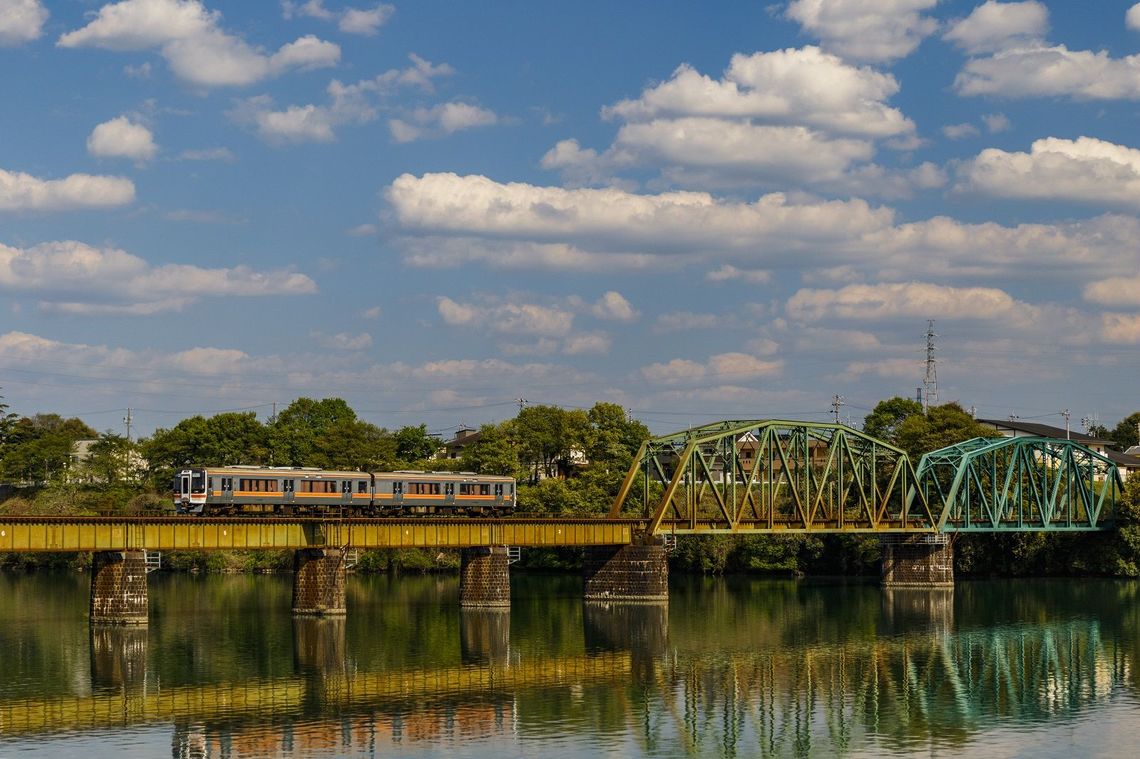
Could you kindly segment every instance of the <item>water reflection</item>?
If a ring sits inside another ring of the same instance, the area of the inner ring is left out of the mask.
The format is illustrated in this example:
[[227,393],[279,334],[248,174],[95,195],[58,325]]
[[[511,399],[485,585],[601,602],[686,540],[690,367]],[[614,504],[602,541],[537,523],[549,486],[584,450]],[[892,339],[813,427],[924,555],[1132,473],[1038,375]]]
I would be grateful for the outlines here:
[[[586,606],[557,581],[533,581],[519,592],[512,612],[458,611],[452,586],[438,578],[370,579],[395,593],[370,598],[357,586],[348,619],[290,619],[287,600],[279,607],[261,604],[282,589],[275,578],[167,579],[152,587],[158,611],[148,630],[98,629],[81,642],[88,661],[77,667],[71,628],[86,629],[82,615],[58,617],[64,608],[49,600],[47,619],[0,593],[0,638],[15,654],[15,669],[0,669],[0,754],[7,745],[47,756],[55,736],[80,730],[106,753],[148,724],[170,724],[162,751],[177,757],[291,757],[376,756],[415,748],[492,755],[550,745],[581,756],[635,748],[648,755],[823,755],[854,752],[885,753],[963,746],[1005,726],[1049,731],[1122,698],[1136,704],[1136,585],[1125,583],[1000,583],[961,585],[954,593],[886,592],[867,586],[819,586],[774,582],[679,582],[669,606]],[[83,591],[45,578],[19,578],[64,595]],[[15,597],[27,604],[32,590],[13,587]],[[25,680],[38,670],[42,684],[35,690]]]

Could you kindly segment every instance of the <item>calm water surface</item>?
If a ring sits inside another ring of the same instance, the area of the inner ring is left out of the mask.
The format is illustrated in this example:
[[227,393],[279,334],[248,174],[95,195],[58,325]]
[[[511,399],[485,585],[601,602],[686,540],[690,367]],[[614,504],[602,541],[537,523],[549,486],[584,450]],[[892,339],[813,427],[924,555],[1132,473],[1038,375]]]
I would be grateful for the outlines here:
[[448,755],[484,757],[703,756],[922,756],[1047,757],[1140,755],[1140,583],[1108,581],[1022,581],[962,583],[952,592],[887,592],[874,586],[674,578],[669,607],[586,607],[576,578],[516,576],[510,613],[460,612],[455,577],[350,577],[347,621],[293,620],[289,614],[291,577],[175,577],[159,573],[150,577],[151,611],[149,630],[90,629],[85,619],[88,581],[85,575],[0,575],[0,757],[347,757]]

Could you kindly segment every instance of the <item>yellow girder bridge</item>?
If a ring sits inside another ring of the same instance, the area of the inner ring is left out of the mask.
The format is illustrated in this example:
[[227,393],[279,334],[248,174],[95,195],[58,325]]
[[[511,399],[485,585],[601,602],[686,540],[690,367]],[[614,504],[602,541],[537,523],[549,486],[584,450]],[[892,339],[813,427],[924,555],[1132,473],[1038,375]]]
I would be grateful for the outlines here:
[[29,552],[259,550],[325,548],[464,548],[497,546],[558,547],[628,545],[645,529],[645,520],[593,518],[401,518],[367,519],[204,517],[93,517],[1,516],[0,521],[0,552]]

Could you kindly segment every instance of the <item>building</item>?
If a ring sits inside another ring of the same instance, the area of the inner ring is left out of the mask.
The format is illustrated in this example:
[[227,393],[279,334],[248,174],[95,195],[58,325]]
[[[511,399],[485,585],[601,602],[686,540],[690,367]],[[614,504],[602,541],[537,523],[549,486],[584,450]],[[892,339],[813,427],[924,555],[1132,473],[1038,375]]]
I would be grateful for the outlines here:
[[464,426],[461,426],[452,439],[444,443],[442,447],[437,451],[433,458],[437,460],[446,459],[457,459],[461,457],[464,449],[469,446],[479,441],[481,434],[478,430]]
[[1140,446],[1136,446],[1123,453],[1110,448],[1114,443],[1112,439],[1100,438],[1054,426],[1017,420],[978,419],[979,423],[993,428],[1006,437],[1020,437],[1031,436],[1072,440],[1106,457],[1116,465],[1124,481],[1133,474],[1140,471],[1140,455],[1135,454],[1140,451]]

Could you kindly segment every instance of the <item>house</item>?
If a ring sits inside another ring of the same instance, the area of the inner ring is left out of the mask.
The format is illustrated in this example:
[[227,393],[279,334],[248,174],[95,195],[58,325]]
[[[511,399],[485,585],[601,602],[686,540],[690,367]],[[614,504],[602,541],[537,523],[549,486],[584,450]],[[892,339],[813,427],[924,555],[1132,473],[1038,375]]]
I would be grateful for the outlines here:
[[444,459],[457,459],[461,457],[463,451],[466,447],[475,443],[480,439],[481,434],[478,430],[461,425],[452,439],[444,443],[442,448],[437,451],[433,458],[437,460]]
[[1133,473],[1140,471],[1140,446],[1135,446],[1122,453],[1110,448],[1115,442],[1110,439],[1097,437],[1049,425],[1018,420],[978,419],[979,423],[992,427],[1004,436],[1012,438],[1030,436],[1072,440],[1108,458],[1116,465],[1123,480],[1127,480]]

